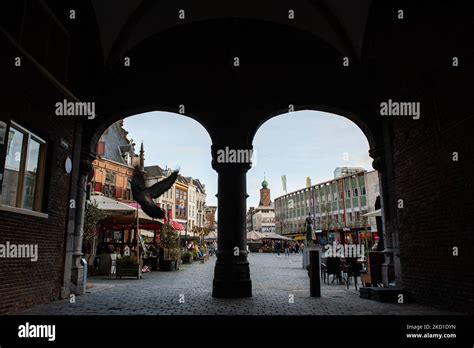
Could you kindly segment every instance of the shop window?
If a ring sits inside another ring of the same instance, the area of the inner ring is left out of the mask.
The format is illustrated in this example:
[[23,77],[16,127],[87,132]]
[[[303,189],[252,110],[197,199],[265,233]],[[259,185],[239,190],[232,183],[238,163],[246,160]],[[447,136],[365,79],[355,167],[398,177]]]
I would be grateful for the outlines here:
[[1,203],[9,206],[41,212],[42,208],[46,147],[45,142],[35,135],[27,130],[12,122],[8,133],[6,159],[3,174],[1,197]]

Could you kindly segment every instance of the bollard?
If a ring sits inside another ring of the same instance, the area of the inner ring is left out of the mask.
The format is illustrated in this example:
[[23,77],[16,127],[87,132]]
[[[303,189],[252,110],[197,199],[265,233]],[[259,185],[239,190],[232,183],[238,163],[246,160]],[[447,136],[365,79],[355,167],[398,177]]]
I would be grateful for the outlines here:
[[83,290],[82,294],[86,292],[87,283],[88,269],[88,263],[86,259],[85,258],[81,258],[80,262],[83,267]]
[[310,264],[310,297],[321,297],[321,290],[320,267],[320,259],[319,250],[312,250],[309,252]]

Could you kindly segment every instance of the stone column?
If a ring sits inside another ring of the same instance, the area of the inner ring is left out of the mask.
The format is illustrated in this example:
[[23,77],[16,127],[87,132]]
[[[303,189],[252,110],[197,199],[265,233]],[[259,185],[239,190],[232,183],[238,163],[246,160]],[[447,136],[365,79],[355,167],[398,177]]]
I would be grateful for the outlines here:
[[86,188],[88,175],[92,169],[92,155],[83,153],[81,156],[78,181],[78,186],[76,204],[76,210],[72,259],[71,282],[71,292],[78,294],[82,294],[85,292],[84,275],[84,268],[81,262],[83,256],[82,249],[82,243],[84,228],[84,222],[86,198]]
[[[387,161],[391,161],[391,157],[389,154],[388,157],[383,153],[381,148],[377,148],[375,149],[371,149],[370,156],[374,158],[373,167],[378,171],[379,177],[380,199],[382,214],[384,253],[385,260],[382,266],[382,275],[383,283],[387,286],[395,281],[396,275],[396,270],[399,275],[396,286],[401,287],[400,276],[400,267],[396,267],[394,256],[399,255],[398,246],[398,234],[394,234],[394,230],[396,227],[394,220],[396,216],[396,199],[393,197],[394,193],[391,189],[391,181],[393,178],[390,172],[389,167],[391,170],[391,162],[388,165]],[[394,244],[394,238],[397,238],[397,243]]]
[[[232,163],[219,161],[218,151],[225,148],[212,145],[212,166],[218,173],[218,242],[217,258],[214,275],[212,297],[227,298],[252,297],[252,291],[246,245],[246,200],[248,196],[246,192],[246,173],[251,167],[251,163]],[[244,150],[251,150],[253,147],[248,147]]]

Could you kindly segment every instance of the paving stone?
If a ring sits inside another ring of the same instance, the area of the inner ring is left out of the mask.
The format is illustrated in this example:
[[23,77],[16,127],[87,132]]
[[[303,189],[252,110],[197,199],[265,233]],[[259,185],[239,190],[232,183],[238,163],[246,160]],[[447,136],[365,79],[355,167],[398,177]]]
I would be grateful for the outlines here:
[[[75,303],[63,300],[49,304],[36,306],[17,314],[30,315],[119,315],[139,314],[144,315],[277,315],[368,315],[372,314],[393,315],[437,315],[454,313],[412,303],[403,304],[383,303],[361,298],[353,288],[349,290],[342,284],[322,284],[321,298],[313,298],[309,296],[309,279],[306,271],[301,268],[301,255],[291,255],[289,259],[285,257],[277,257],[273,254],[260,254],[254,253],[249,256],[253,293],[253,298],[233,299],[217,299],[212,297],[212,283],[215,260],[215,256],[204,264],[196,263],[189,265],[182,265],[178,272],[155,272],[143,274],[143,279],[117,279],[106,277],[91,277],[88,281],[88,293],[76,297]],[[289,303],[289,294],[294,295],[294,303]],[[180,295],[184,295],[184,303],[179,303]]]

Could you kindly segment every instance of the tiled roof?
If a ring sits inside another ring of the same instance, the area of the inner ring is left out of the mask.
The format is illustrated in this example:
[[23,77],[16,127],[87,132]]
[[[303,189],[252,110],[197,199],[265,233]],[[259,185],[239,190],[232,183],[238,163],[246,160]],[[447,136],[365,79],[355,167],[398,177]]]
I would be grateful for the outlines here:
[[146,177],[166,177],[165,171],[159,166],[157,165],[153,165],[155,166],[147,166],[144,168]]
[[105,150],[104,154],[102,158],[126,165],[128,165],[124,157],[126,153],[129,153],[132,159],[135,155],[133,146],[127,138],[126,133],[121,126],[120,122],[116,122],[109,127],[107,132],[102,135],[103,139],[105,143]]

